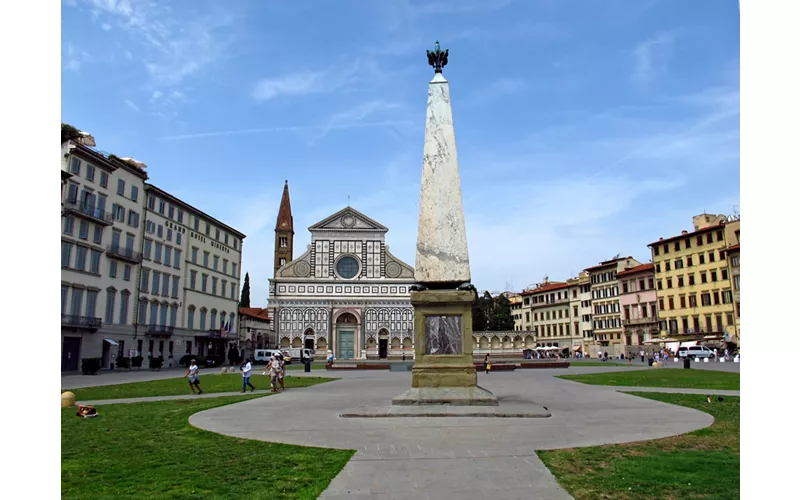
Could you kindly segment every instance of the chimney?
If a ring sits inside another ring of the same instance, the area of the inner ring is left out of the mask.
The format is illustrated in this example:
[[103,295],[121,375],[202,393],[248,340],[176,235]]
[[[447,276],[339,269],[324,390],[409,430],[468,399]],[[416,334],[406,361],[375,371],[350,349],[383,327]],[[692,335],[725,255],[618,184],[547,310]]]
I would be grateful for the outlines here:
[[687,230],[683,230],[682,229],[681,234],[684,235],[688,234],[688,231]]

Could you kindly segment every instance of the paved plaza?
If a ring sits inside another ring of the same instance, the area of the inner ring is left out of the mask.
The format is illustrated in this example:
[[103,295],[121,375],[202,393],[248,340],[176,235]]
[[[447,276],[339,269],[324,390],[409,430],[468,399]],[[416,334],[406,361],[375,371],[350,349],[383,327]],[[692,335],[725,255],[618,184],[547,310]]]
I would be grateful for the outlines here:
[[559,499],[570,498],[536,456],[535,451],[655,439],[685,433],[711,425],[714,418],[703,412],[623,394],[615,388],[585,385],[555,378],[560,373],[593,373],[637,368],[584,367],[565,370],[524,370],[479,376],[479,384],[500,397],[501,404],[520,399],[536,401],[551,411],[552,417],[532,419],[500,418],[340,418],[339,413],[348,409],[383,405],[394,396],[409,387],[411,374],[394,372],[342,372],[340,380],[279,395],[212,409],[192,415],[190,423],[200,428],[235,437],[291,444],[358,450],[356,454],[320,498],[434,499],[447,498]]

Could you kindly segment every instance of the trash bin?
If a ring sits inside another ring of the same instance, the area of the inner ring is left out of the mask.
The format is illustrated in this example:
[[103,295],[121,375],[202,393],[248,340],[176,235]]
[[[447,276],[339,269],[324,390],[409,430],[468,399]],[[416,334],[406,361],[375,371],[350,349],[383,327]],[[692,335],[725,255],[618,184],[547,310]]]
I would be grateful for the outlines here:
[[683,359],[683,368],[686,369],[690,369],[691,365],[691,359],[687,357]]
[[310,373],[311,369],[311,364],[309,360],[306,360],[304,364],[304,372],[306,373]]
[[649,357],[648,360],[648,366],[652,367],[651,366],[653,365],[654,359],[651,357]]

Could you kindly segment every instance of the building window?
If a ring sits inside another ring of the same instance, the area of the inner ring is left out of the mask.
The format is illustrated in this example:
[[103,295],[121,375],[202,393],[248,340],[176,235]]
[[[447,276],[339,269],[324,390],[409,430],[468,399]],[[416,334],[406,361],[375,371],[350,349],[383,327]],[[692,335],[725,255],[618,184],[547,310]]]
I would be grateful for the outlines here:
[[125,190],[125,183],[124,179],[118,179],[117,195],[124,196]]
[[106,304],[105,319],[105,323],[109,324],[113,324],[114,310],[116,294],[116,290],[112,289],[107,290]]
[[654,256],[656,256],[660,255],[659,247],[657,246],[653,246],[653,250]]
[[100,176],[100,185],[103,187],[107,187],[108,183],[108,173],[101,171]]
[[690,296],[689,294],[689,307],[693,308],[697,307],[696,296],[695,294],[691,294]]
[[147,293],[147,292],[149,288],[149,275],[150,271],[149,269],[145,269],[143,268],[141,272],[141,278],[140,291]]
[[715,253],[712,251],[708,253],[708,258],[709,262],[715,262]]
[[680,251],[680,240],[678,240],[674,242],[674,250],[677,251],[675,252]]
[[177,269],[180,269],[181,251],[182,250],[176,249],[175,248],[174,255],[174,260],[173,267]]
[[95,226],[94,228],[94,232],[93,239],[94,243],[100,245],[102,244],[102,240],[103,230],[102,226]]
[[169,296],[169,291],[170,275],[164,273],[161,291],[161,295],[165,297]]
[[78,235],[80,239],[87,240],[88,238],[89,228],[89,224],[86,220],[81,220],[79,224],[79,235]]
[[217,328],[216,322],[217,318],[217,311],[213,308],[210,313],[210,329],[212,330],[216,330]]
[[109,277],[114,278],[116,278],[117,272],[117,261],[113,260],[109,260]]
[[688,285],[690,286],[694,286],[695,284],[695,282],[694,273],[690,273],[688,276]]
[[733,278],[734,285],[734,289],[736,290],[740,290],[740,275],[735,275]]
[[669,248],[668,244],[664,244],[662,250],[663,248],[663,253],[665,254],[669,253]]
[[173,205],[169,205],[168,210],[168,216],[171,220],[172,219],[174,218],[174,214],[175,208]]
[[675,260],[675,269],[682,269],[684,268],[683,261],[681,258]]
[[732,292],[729,290],[724,290],[722,293],[722,302],[725,304],[730,304],[733,302],[732,297]]
[[155,244],[154,261],[157,263],[161,263],[162,259],[162,253],[163,245],[159,242],[155,242]]
[[707,283],[707,276],[706,272],[702,272],[700,273],[701,279],[701,283]]
[[286,264],[286,258],[280,258],[279,261],[279,265],[282,266]]
[[80,174],[80,160],[76,157],[72,157],[71,160],[70,168],[70,172],[74,174]]
[[288,247],[288,238],[284,236],[280,236],[282,237],[279,237],[279,245],[281,248],[285,248]]
[[710,273],[712,283],[717,281],[717,272],[714,270],[713,269]]
[[218,278],[216,277],[212,277],[212,292],[211,290],[212,295],[217,295],[217,290]]
[[687,256],[687,265],[688,267],[692,267],[693,265],[693,257],[691,256]]
[[686,297],[682,295],[679,297],[680,307],[682,309],[686,308]]
[[166,246],[164,248],[164,258],[163,262],[165,265],[169,265],[172,261],[172,247]]
[[667,288],[670,289],[672,288],[672,280],[671,278],[667,278]]
[[703,244],[703,242],[702,235],[698,235],[696,238],[696,242],[697,246],[702,246]]
[[196,281],[197,271],[192,270],[191,272],[190,270],[190,282],[189,287],[191,290],[195,290],[196,285]]
[[679,289],[680,288],[684,286],[684,277],[682,276],[678,276],[677,281]]
[[169,229],[168,227],[166,235],[166,240],[171,242],[172,241],[173,231],[170,227]]
[[714,305],[719,305],[720,303],[720,294],[718,291],[714,291],[713,294],[713,301]]
[[123,290],[121,294],[120,311],[119,322],[124,325],[128,323],[128,314],[130,298],[130,294],[127,290]]
[[216,272],[218,270],[219,256],[215,255],[213,257],[213,268]]
[[136,186],[131,186],[131,194],[130,196],[131,200],[135,202],[138,201],[138,187]]
[[209,268],[209,252],[205,251],[204,250],[203,261],[203,267]]
[[739,267],[739,257],[740,256],[736,255],[730,258],[731,265],[734,267]]
[[100,251],[92,249],[90,252],[90,265],[89,272],[96,274],[99,274]]
[[209,275],[203,274],[201,278],[201,291],[205,293],[207,293],[207,286],[208,276]]
[[179,209],[178,208],[177,214],[177,218],[178,222],[182,224],[183,222],[183,210]]
[[175,238],[176,244],[180,246],[182,242],[182,234],[179,232],[177,232],[175,236]]
[[221,296],[224,297],[228,294],[226,292],[227,290],[227,282],[226,280],[222,280],[221,283]]
[[674,310],[674,298],[670,296],[668,299],[669,308],[670,310]]
[[193,264],[197,264],[197,258],[198,248],[194,247],[191,250],[191,263]]
[[730,326],[734,325],[734,321],[733,314],[731,313],[727,313],[726,315],[727,325]]
[[231,276],[235,277],[239,276],[237,274],[237,263],[231,263],[231,268],[232,268],[231,272]]
[[723,241],[724,238],[723,231],[722,232],[721,230],[716,232],[718,242]]
[[77,247],[75,263],[75,269],[80,270],[85,270],[86,260],[87,248],[79,245]]
[[158,205],[158,212],[160,215],[164,215],[165,211],[165,201],[160,199],[159,198]]
[[148,239],[144,238],[143,249],[143,258],[150,261],[151,257],[152,245],[152,241]]
[[194,306],[190,306],[188,310],[187,319],[187,328],[191,330],[192,329],[194,329],[194,318],[195,310]]
[[710,293],[706,292],[701,294],[701,302],[702,306],[710,306],[711,304],[711,297]]

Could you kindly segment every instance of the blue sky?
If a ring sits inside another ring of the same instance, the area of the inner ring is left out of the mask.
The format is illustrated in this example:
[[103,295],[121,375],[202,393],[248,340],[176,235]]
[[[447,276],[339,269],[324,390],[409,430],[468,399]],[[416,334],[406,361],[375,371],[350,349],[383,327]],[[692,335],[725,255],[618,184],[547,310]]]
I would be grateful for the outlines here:
[[700,212],[730,213],[739,200],[739,14],[737,2],[726,0],[379,0],[208,1],[66,0],[62,3],[62,120],[94,134],[99,149],[146,162],[152,182],[246,233],[243,269],[250,273],[253,303],[265,305],[273,263],[273,230],[284,179],[289,179],[295,223],[296,258],[311,240],[307,227],[346,206],[349,194],[352,206],[389,227],[387,242],[393,253],[413,266],[428,80],[434,75],[424,55],[438,38],[451,55],[444,73],[450,82],[473,281],[479,289],[520,289],[547,276],[561,280],[618,253],[649,261],[647,243],[691,228],[691,216]]

